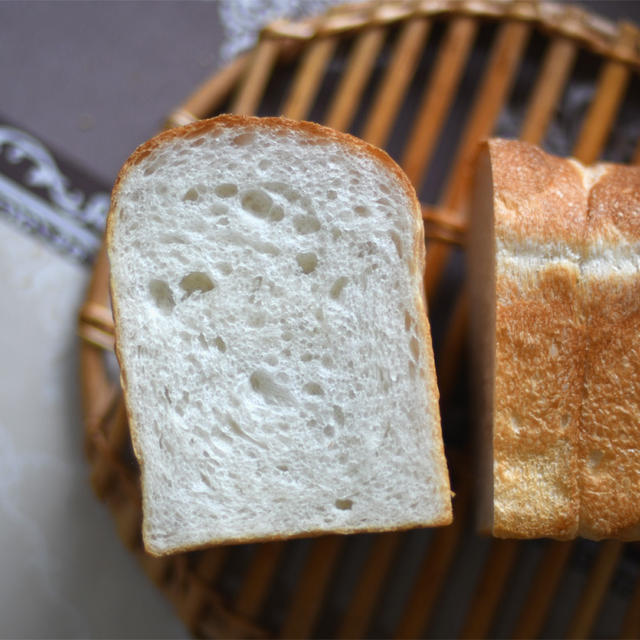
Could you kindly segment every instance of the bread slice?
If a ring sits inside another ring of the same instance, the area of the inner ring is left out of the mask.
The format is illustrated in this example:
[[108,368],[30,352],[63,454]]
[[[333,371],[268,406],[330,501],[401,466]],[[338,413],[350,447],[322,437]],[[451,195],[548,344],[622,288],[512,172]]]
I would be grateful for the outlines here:
[[451,520],[451,498],[442,442],[432,347],[423,294],[424,242],[420,208],[408,179],[385,153],[354,138],[317,125],[274,118],[222,116],[161,134],[137,149],[125,164],[114,187],[107,231],[117,348],[135,451],[142,467],[144,544],[154,555],[206,545],[336,532],[340,533],[448,524]]
[[[554,157],[527,143],[493,139],[482,148],[477,175],[469,255],[470,290],[472,299],[472,336],[480,428],[480,529],[502,537],[552,537],[564,539],[580,535],[597,538],[619,534],[621,513],[626,509],[625,527],[640,522],[639,484],[631,491],[627,483],[638,478],[631,465],[620,466],[640,444],[638,332],[638,301],[628,305],[629,314],[623,318],[613,312],[622,298],[631,297],[639,288],[638,245],[620,243],[620,234],[611,231],[604,242],[599,217],[609,217],[621,196],[606,181],[612,178],[617,185],[625,175],[627,192],[636,194],[624,200],[627,225],[639,225],[640,213],[637,203],[640,171],[610,165],[587,169],[577,162]],[[624,371],[636,377],[630,386],[610,384]],[[615,334],[620,339],[615,354],[607,346]],[[637,329],[620,331],[622,324],[631,322]]]
[[580,487],[580,535],[596,539],[607,537],[640,539],[640,167],[602,165],[587,171],[587,184],[590,188],[586,252],[582,267],[581,287],[587,325],[587,343],[579,451],[581,464]]

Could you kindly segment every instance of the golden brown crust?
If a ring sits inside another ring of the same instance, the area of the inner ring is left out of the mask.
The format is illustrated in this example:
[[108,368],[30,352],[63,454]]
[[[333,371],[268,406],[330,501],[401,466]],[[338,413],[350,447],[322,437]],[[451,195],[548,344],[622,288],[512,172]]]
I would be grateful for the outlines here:
[[[637,250],[635,246],[636,261],[620,272],[614,271],[609,264],[604,267],[587,262],[582,284],[585,312],[588,322],[585,381],[580,439],[581,478],[580,515],[580,535],[592,538],[617,537],[638,539],[640,520],[640,271]],[[590,193],[587,232],[589,256],[610,247],[624,261],[627,254],[635,252],[626,245],[640,242],[640,167],[611,167],[593,186]]]
[[589,195],[587,235],[588,241],[592,243],[596,241],[617,245],[640,242],[640,167],[634,166],[608,165],[606,171],[591,188]]
[[585,226],[586,202],[581,175],[573,165],[548,155],[532,145],[513,141],[491,140],[487,146],[491,165],[496,252],[495,382],[492,443],[493,449],[493,534],[502,537],[533,537],[546,536],[565,538],[574,536],[578,526],[578,475],[576,445],[580,413],[584,329],[581,322],[577,286],[580,265],[566,257],[550,261],[541,269],[534,259],[518,253],[520,249],[546,244],[568,244],[577,249],[578,230]]
[[[305,135],[309,144],[324,143],[334,141],[347,146],[353,151],[373,157],[391,172],[404,189],[411,204],[411,212],[414,228],[414,248],[410,266],[413,274],[424,274],[425,258],[424,231],[421,208],[413,186],[404,172],[386,152],[353,136],[314,123],[273,117],[264,118],[236,115],[223,115],[165,131],[138,147],[122,167],[114,184],[106,231],[106,247],[110,251],[119,212],[118,198],[121,184],[131,168],[145,160],[155,151],[175,139],[196,137],[205,133],[214,134],[218,128],[267,128],[276,134],[294,131]],[[426,313],[426,304],[422,287],[418,285],[415,300],[418,323],[417,330],[424,340],[428,357],[425,365],[427,390],[433,399],[432,412],[434,458],[442,483],[440,490],[449,494],[449,478],[444,451],[437,400],[439,396],[431,345],[431,335]],[[126,362],[120,348],[120,316],[117,286],[111,277],[110,288],[115,325],[115,352],[121,368],[121,381],[127,408],[133,448],[140,464],[142,483],[144,488],[146,471],[142,452],[139,445],[137,422],[130,409],[126,376]],[[452,508],[449,500],[444,515],[428,524],[435,527],[452,523]],[[267,538],[248,537],[231,541],[225,539],[224,544],[283,539],[284,535]],[[300,537],[334,533],[339,534],[351,533],[356,530],[306,531]],[[426,523],[407,523],[398,528],[372,529],[367,531],[390,531],[425,525]],[[147,532],[143,523],[143,537],[147,548],[154,554],[159,553],[148,539]],[[143,512],[148,512],[147,495],[143,489]],[[202,547],[223,542],[218,540],[210,540],[202,543]],[[188,549],[180,547],[170,553]],[[416,276],[416,281],[421,285],[421,280]]]
[[[640,276],[637,244],[640,240],[640,168],[603,165],[587,170],[575,161],[555,158],[523,142],[496,140],[488,143],[494,188],[495,239],[510,246],[510,255],[497,258],[495,403],[493,431],[494,463],[494,534],[506,537],[606,537],[637,538],[640,533]],[[540,245],[546,242],[559,248],[554,259]],[[526,256],[532,250],[538,260]],[[513,256],[520,249],[525,255]]]
[[495,197],[500,208],[500,215],[496,217],[496,236],[505,240],[514,239],[526,239],[533,243],[545,242],[575,244],[577,236],[576,231],[584,228],[586,213],[586,197],[581,174],[577,167],[563,159],[549,155],[534,145],[517,141],[495,139],[488,142],[492,172]]
[[523,269],[515,277],[502,269],[498,260],[496,286],[496,364],[493,446],[494,450],[494,533],[499,536],[510,535],[529,537],[549,536],[565,538],[575,536],[578,524],[578,467],[575,449],[580,413],[584,330],[579,321],[579,304],[577,293],[578,268],[570,264],[555,264],[536,272]]

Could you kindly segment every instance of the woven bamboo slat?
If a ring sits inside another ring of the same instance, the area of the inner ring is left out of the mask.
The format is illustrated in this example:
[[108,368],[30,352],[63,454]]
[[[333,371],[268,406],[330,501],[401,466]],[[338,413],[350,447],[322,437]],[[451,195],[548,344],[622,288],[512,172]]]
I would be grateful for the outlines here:
[[449,24],[445,41],[440,49],[434,71],[425,91],[419,111],[420,114],[415,125],[401,163],[412,183],[419,189],[421,179],[430,160],[445,117],[449,109],[470,51],[478,26],[478,22],[466,17],[456,17]]
[[374,609],[379,598],[386,578],[402,538],[402,534],[390,533],[376,537],[367,562],[355,589],[340,626],[337,637],[346,639],[364,637],[370,623]]
[[[464,207],[473,173],[474,162],[478,141],[490,135],[504,102],[529,34],[529,24],[516,22],[508,22],[500,27],[484,77],[479,86],[471,114],[467,122],[452,170],[449,176],[441,203],[442,207],[449,210],[458,211]],[[441,244],[434,244],[428,253],[425,275],[425,288],[428,298],[432,299],[436,285],[439,281],[446,262],[450,254],[450,248]],[[465,219],[461,211],[461,220]]]
[[394,636],[398,638],[420,637],[428,626],[436,604],[448,575],[455,553],[463,538],[465,527],[469,524],[467,519],[471,500],[471,490],[468,477],[462,474],[461,481],[456,484],[456,496],[454,502],[454,522],[449,528],[438,530],[435,534],[421,565],[418,577],[413,586]]
[[633,596],[630,598],[625,616],[622,622],[622,626],[620,632],[620,638],[631,639],[640,637],[640,580],[637,580]]
[[265,601],[270,584],[285,546],[284,542],[278,541],[268,543],[261,546],[247,576],[244,584],[236,600],[236,609],[238,613],[250,619],[258,616]]
[[313,625],[322,604],[322,600],[325,594],[325,589],[331,577],[331,573],[337,560],[344,543],[344,538],[333,536],[327,536],[317,540],[312,548],[306,565],[293,597],[290,608],[280,632],[280,638],[296,638],[309,637],[313,629]]
[[[627,66],[617,61],[610,61],[605,63],[597,88],[595,97],[591,103],[582,131],[574,150],[573,155],[584,163],[589,164],[595,162],[598,157],[612,126],[630,77],[631,71]],[[624,24],[621,33],[621,43],[624,44],[627,40],[637,39],[638,33],[636,29]]]
[[294,81],[293,88],[282,110],[282,114],[292,119],[302,119],[308,114],[319,89],[320,83],[337,44],[337,38],[329,36],[317,40],[310,45],[303,57]]
[[590,574],[578,606],[575,611],[566,638],[579,639],[589,636],[616,567],[624,546],[622,542],[615,540],[609,540],[602,543],[594,566]]
[[333,101],[330,106],[325,124],[335,129],[344,131],[348,129],[354,116],[366,83],[369,78],[376,60],[384,42],[385,30],[380,27],[373,27],[361,33],[355,44]]
[[[467,369],[463,348],[469,311],[462,279],[456,281],[448,308],[442,307],[435,293],[451,265],[457,265],[464,247],[468,198],[478,140],[501,130],[503,115],[513,109],[520,138],[540,144],[545,141],[578,71],[585,84],[583,56],[589,56],[593,70],[587,81],[593,92],[575,141],[567,138],[566,149],[587,163],[600,157],[612,134],[622,126],[620,114],[639,107],[640,37],[632,24],[615,25],[574,7],[529,1],[402,0],[336,7],[325,14],[299,21],[279,20],[264,29],[257,46],[211,77],[168,117],[167,126],[176,126],[222,112],[283,114],[300,120],[323,112],[325,124],[347,131],[357,127],[363,139],[399,152],[400,161],[422,197],[428,256],[426,283],[438,354],[437,363],[446,446],[453,478],[455,520],[452,526],[434,531],[420,556],[412,559],[416,572],[401,585],[395,568],[409,544],[409,533],[387,533],[369,539],[328,536],[308,542],[303,558],[290,541],[274,542],[251,547],[218,547],[161,558],[150,557],[142,547],[139,473],[132,454],[122,393],[105,360],[113,348],[113,325],[108,296],[108,266],[104,249],[99,253],[79,321],[86,448],[95,492],[108,505],[123,543],[138,557],[144,570],[166,595],[194,635],[206,637],[308,637],[328,628],[339,637],[416,637],[431,633],[444,604],[462,587],[453,579],[455,560],[475,535],[473,523],[474,493],[471,440],[448,432],[467,428],[468,401],[459,399],[461,378]],[[557,602],[562,601],[568,569],[576,559],[580,543],[548,542],[543,549],[521,608],[513,613],[512,637],[535,637],[543,632],[588,637],[605,614],[603,603],[613,587],[612,575],[625,559],[628,546],[617,542],[600,543],[573,608],[565,613],[563,629],[553,627]],[[503,617],[502,606],[529,542],[495,540],[487,548],[467,607],[456,613],[463,637],[487,637]],[[330,591],[348,551],[360,547],[362,560],[341,605],[332,600]],[[625,597],[627,616],[612,632],[635,638],[640,632],[640,582]],[[523,68],[535,67],[524,110],[514,109],[512,90]],[[381,607],[398,588],[406,595],[394,620],[386,619]],[[274,94],[275,79],[286,71],[292,78],[284,95]],[[611,159],[640,162],[640,141],[631,157]],[[487,60],[479,72],[477,60]],[[434,193],[434,181],[444,186]]]
[[520,545],[517,540],[499,540],[492,547],[486,562],[487,569],[480,580],[471,605],[468,609],[460,638],[469,638],[488,637],[492,623],[497,608],[500,604],[504,589]]
[[540,561],[537,572],[527,596],[527,605],[521,612],[513,633],[514,638],[533,638],[539,636],[564,573],[565,568],[574,546],[569,542],[558,542],[552,541],[548,545],[544,558]]
[[377,96],[362,134],[363,139],[377,146],[384,146],[388,138],[409,83],[413,75],[429,31],[430,23],[421,17],[406,23],[400,35],[399,40],[385,74],[377,92]]
[[279,43],[274,39],[263,39],[256,48],[240,85],[234,102],[231,108],[231,112],[246,115],[254,114],[268,81],[278,53]]
[[554,109],[565,87],[577,53],[577,44],[568,38],[558,37],[553,40],[548,48],[540,73],[536,82],[523,125],[520,137],[521,139],[534,144],[540,144],[543,138],[553,114]]

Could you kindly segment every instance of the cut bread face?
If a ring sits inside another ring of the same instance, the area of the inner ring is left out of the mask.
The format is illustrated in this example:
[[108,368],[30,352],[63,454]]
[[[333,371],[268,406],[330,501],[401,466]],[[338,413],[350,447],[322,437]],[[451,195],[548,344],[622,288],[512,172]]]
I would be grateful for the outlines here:
[[517,141],[491,140],[482,150],[477,172],[469,254],[473,349],[479,444],[479,529],[501,537],[635,537],[640,517],[640,400],[640,361],[638,333],[640,323],[640,169],[610,165],[588,168],[575,161],[553,157],[531,145]]
[[446,524],[451,521],[451,500],[442,440],[430,334],[422,289],[424,245],[420,208],[407,178],[386,154],[354,138],[317,125],[279,119],[223,116],[164,133],[137,149],[122,169],[114,189],[107,230],[117,348],[135,451],[142,468],[144,545],[156,555],[212,544],[338,532],[393,529]]

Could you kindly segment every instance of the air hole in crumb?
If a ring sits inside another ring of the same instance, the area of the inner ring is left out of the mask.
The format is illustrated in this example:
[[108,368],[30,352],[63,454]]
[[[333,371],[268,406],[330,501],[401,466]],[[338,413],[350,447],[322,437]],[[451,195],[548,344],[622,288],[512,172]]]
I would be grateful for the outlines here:
[[270,403],[280,401],[286,401],[290,400],[290,395],[287,389],[278,384],[269,373],[262,369],[258,369],[251,374],[250,379],[250,383],[253,390],[260,394]]
[[320,221],[318,219],[315,215],[308,214],[304,215],[300,214],[294,217],[293,222],[295,230],[300,234],[305,235],[319,231],[321,227]]
[[249,132],[238,135],[231,142],[237,146],[246,146],[252,143],[255,137],[253,132]]
[[238,191],[237,185],[230,183],[224,183],[216,186],[215,190],[215,194],[220,197],[225,198],[231,197],[236,195]]
[[313,356],[310,352],[306,352],[302,354],[301,359],[304,362],[309,362],[313,357]]
[[277,465],[277,469],[283,472],[287,472],[289,469],[290,468],[286,465],[282,464],[283,465]]
[[203,334],[201,332],[198,337],[198,339],[200,343],[203,348],[208,348],[209,346]]
[[409,364],[409,374],[412,379],[415,379],[416,375],[416,367],[414,363],[415,362],[410,361]]
[[339,425],[344,425],[345,417],[344,418],[344,413],[341,407],[337,405],[333,405],[333,414],[336,421]]
[[228,207],[226,205],[219,203],[214,203],[209,210],[212,215],[217,216],[221,216],[225,215],[228,211]]
[[349,279],[345,276],[341,276],[334,282],[329,292],[332,299],[338,299]]
[[284,216],[284,208],[280,205],[276,205],[272,207],[269,216],[270,221],[278,222],[282,220]]
[[154,279],[149,282],[149,291],[157,307],[164,312],[171,312],[175,304],[175,302],[170,287],[164,280]]
[[183,196],[183,201],[194,201],[198,200],[199,196],[199,194],[196,188],[190,188]]
[[158,162],[154,162],[145,169],[143,173],[144,176],[148,176],[152,174],[159,168],[159,164]]
[[185,298],[198,291],[203,293],[211,290],[214,288],[214,284],[209,276],[202,272],[191,272],[181,279],[180,286],[185,292]]
[[266,323],[266,314],[262,312],[257,312],[250,315],[248,319],[248,323],[250,327],[257,328],[263,327]]
[[333,362],[331,357],[327,355],[323,355],[321,359],[321,364],[327,368],[331,368],[333,366]]
[[282,339],[285,341],[289,341],[293,339],[293,334],[289,331],[284,331],[282,334]]
[[248,212],[260,218],[265,218],[268,214],[272,205],[272,199],[267,193],[259,189],[251,189],[244,194],[241,200],[242,207]]
[[313,252],[306,252],[304,253],[298,253],[296,256],[296,260],[302,271],[306,274],[312,273],[316,269],[317,263],[317,255]]
[[324,390],[320,384],[313,382],[309,382],[311,383],[307,383],[303,386],[303,390],[310,395],[319,396],[324,395]]
[[410,331],[413,322],[413,318],[409,312],[405,311],[405,329],[406,331]]
[[418,362],[419,356],[419,343],[416,337],[412,337],[410,341],[410,349],[414,360]]
[[201,480],[202,480],[204,484],[206,484],[209,488],[213,489],[213,486],[210,478],[202,473],[200,473]]
[[265,358],[266,363],[270,365],[275,367],[278,363],[278,357],[274,355],[270,355]]
[[328,437],[333,437],[335,434],[335,429],[330,425],[326,425],[323,430],[324,434]]
[[168,387],[165,386],[163,392],[168,404],[172,404],[172,402],[170,394]]
[[216,347],[220,352],[225,353],[227,348],[226,344],[223,339],[219,336],[217,336],[214,341],[214,343]]
[[176,234],[163,234],[160,238],[160,242],[168,244],[187,244],[190,242],[184,237],[180,236]]
[[271,161],[267,159],[263,159],[259,161],[258,166],[259,168],[264,170],[270,167],[272,163],[271,162]]
[[391,231],[390,234],[392,240],[396,249],[399,258],[403,258],[403,252],[400,237],[395,231]]
[[336,508],[342,510],[351,510],[353,505],[353,501],[349,499],[336,499],[335,504]]
[[342,233],[341,233],[340,229],[334,227],[334,228],[331,229],[331,233],[332,237],[333,240],[337,240],[341,237]]
[[334,200],[337,199],[337,192],[334,190],[328,190],[327,194],[327,198],[330,200]]
[[359,205],[354,208],[355,213],[359,216],[362,217],[366,217],[371,216],[370,211],[367,207],[360,205]]
[[589,454],[589,465],[592,470],[599,466],[604,456],[604,452],[600,450],[592,450]]

